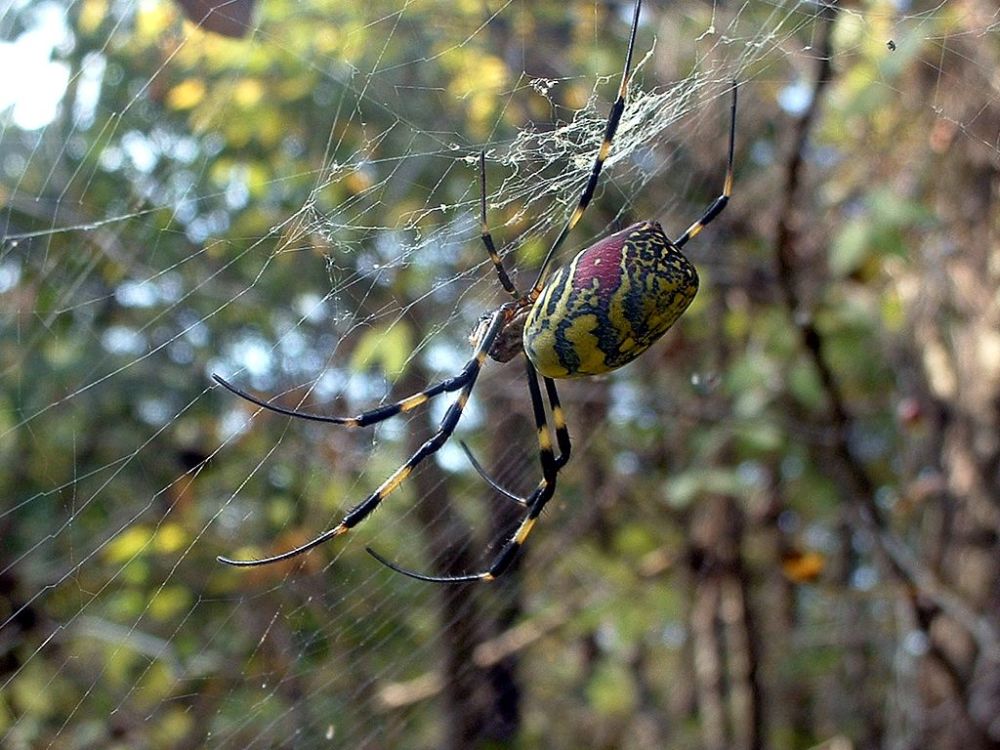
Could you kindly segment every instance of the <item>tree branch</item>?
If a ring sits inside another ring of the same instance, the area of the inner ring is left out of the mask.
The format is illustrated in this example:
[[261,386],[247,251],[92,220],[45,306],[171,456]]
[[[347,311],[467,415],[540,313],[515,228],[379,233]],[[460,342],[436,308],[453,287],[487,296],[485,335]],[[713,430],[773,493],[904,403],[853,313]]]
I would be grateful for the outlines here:
[[810,311],[805,310],[797,288],[797,262],[798,237],[793,225],[793,216],[805,158],[805,151],[823,94],[834,77],[832,31],[839,9],[835,0],[821,7],[818,24],[817,63],[811,100],[807,108],[795,123],[793,146],[785,167],[782,210],[777,220],[776,241],[776,256],[779,284],[787,307],[800,334],[801,343],[815,367],[828,401],[834,428],[833,455],[840,473],[849,485],[852,497],[864,524],[873,534],[891,575],[896,581],[924,596],[959,623],[970,633],[984,652],[1000,659],[1000,636],[994,627],[920,562],[891,530],[875,501],[876,483],[862,461],[853,454],[848,438],[853,420],[842,391],[824,351],[824,342]]

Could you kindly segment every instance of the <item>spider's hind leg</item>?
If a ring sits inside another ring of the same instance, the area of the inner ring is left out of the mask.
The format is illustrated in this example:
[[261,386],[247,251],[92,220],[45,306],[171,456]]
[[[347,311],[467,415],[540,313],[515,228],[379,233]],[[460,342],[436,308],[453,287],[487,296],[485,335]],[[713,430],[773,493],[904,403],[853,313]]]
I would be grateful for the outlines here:
[[501,486],[487,471],[478,460],[471,450],[466,442],[460,440],[459,444],[470,463],[477,472],[487,483],[490,487],[503,496],[523,506],[527,504],[527,499]]
[[[559,400],[554,381],[550,378],[543,378],[545,384],[560,454],[553,457],[553,461],[557,469],[568,463],[571,451],[571,442],[563,411]],[[495,491],[521,505],[528,505],[528,499],[505,488],[486,470],[464,441],[458,442],[475,470]]]
[[545,378],[560,453],[558,457],[553,454],[551,433],[547,422],[544,403],[538,383],[538,376],[531,362],[526,358],[527,377],[536,425],[543,476],[536,488],[529,497],[524,499],[528,512],[487,569],[480,572],[457,576],[432,576],[413,571],[397,565],[369,547],[365,549],[380,562],[396,572],[418,580],[437,583],[458,583],[494,580],[507,570],[534,527],[542,511],[555,492],[558,472],[569,459],[569,436],[562,413],[554,383],[551,379]]

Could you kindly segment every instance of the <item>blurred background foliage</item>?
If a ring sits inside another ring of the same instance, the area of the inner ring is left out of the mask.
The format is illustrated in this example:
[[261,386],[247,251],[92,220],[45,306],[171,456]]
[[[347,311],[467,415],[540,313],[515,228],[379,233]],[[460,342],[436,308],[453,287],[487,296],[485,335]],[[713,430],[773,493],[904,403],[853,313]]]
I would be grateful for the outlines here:
[[[23,86],[20,101],[0,101],[0,496],[0,746],[15,748],[349,747],[354,748],[1000,748],[1000,247],[997,243],[1000,92],[996,9],[983,0],[842,4],[647,2],[638,41],[635,100],[676,80],[691,81],[685,116],[648,143],[629,143],[571,242],[575,249],[632,220],[654,218],[676,237],[722,188],[727,79],[741,81],[735,197],[724,215],[687,247],[702,276],[702,292],[673,332],[631,367],[560,388],[574,440],[574,459],[515,570],[491,586],[438,588],[390,574],[363,552],[367,543],[421,570],[477,569],[517,519],[517,508],[483,484],[456,447],[441,451],[344,544],[326,545],[292,563],[243,571],[220,566],[214,556],[275,554],[326,530],[425,440],[445,409],[439,404],[371,430],[349,431],[266,414],[211,385],[213,371],[291,407],[350,414],[418,390],[461,367],[475,320],[504,299],[478,240],[477,150],[489,151],[490,224],[524,287],[590,169],[599,130],[560,152],[553,133],[587,107],[603,120],[623,60],[631,3],[584,0],[559,3],[262,1],[244,38],[208,33],[169,2],[12,2],[0,11],[5,74]],[[459,433],[504,485],[526,492],[540,476],[523,372],[517,365],[487,367]],[[511,157],[518,134],[535,134],[535,162]],[[33,86],[52,98],[49,115],[30,112]]]

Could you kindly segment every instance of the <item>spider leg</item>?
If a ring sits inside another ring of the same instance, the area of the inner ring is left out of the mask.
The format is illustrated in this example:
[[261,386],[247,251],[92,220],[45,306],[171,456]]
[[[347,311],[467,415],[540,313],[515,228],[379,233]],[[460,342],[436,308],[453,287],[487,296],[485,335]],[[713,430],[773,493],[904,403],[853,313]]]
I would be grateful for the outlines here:
[[[418,580],[435,583],[459,583],[477,581],[492,581],[506,571],[529,535],[544,507],[555,493],[558,470],[565,464],[553,455],[551,435],[546,419],[544,405],[535,369],[526,357],[527,376],[537,428],[540,458],[543,469],[543,477],[534,491],[526,500],[528,511],[516,530],[508,540],[487,569],[477,573],[455,576],[433,576],[420,573],[396,565],[371,548],[366,546],[366,551],[380,562],[396,572]],[[568,461],[568,432],[563,421],[564,438],[558,438],[562,455],[564,439],[567,451],[566,456]],[[550,399],[555,392],[554,383],[548,390]],[[557,395],[553,410],[559,408]]]
[[490,347],[503,326],[505,309],[499,308],[492,316],[485,334],[479,343],[473,356],[463,371],[469,373],[458,395],[443,417],[436,432],[400,467],[364,500],[349,510],[340,523],[300,546],[276,555],[260,559],[242,560],[219,556],[218,561],[225,564],[238,567],[262,566],[290,559],[310,550],[335,537],[345,534],[371,514],[385,498],[397,489],[420,463],[438,451],[451,436],[458,424]]
[[[554,459],[557,468],[561,468],[569,461],[571,450],[571,443],[562,408],[560,404],[554,381],[550,378],[543,378],[546,388],[559,448],[559,454]],[[478,460],[464,441],[458,442],[472,465],[480,475],[494,490],[508,498],[522,505],[528,505],[528,499],[518,495],[501,486],[486,470]]]
[[236,386],[216,373],[211,376],[217,383],[236,395],[264,409],[287,416],[318,422],[343,425],[352,428],[369,426],[414,409],[440,394],[446,392],[453,392],[463,387],[479,368],[474,358],[463,369],[459,374],[439,382],[422,391],[394,403],[375,408],[352,417],[325,415],[286,408],[271,402],[266,401]]
[[728,203],[733,187],[733,172],[735,133],[737,101],[737,85],[735,80],[732,85],[732,95],[728,150],[728,158],[727,167],[722,194],[717,197],[701,217],[685,231],[683,235],[674,243],[678,248],[682,247],[691,239],[699,234],[702,229],[721,213]]
[[520,295],[510,278],[497,251],[493,240],[488,228],[487,219],[485,151],[480,151],[480,175],[481,235],[482,241],[497,272],[500,282],[504,289],[516,299],[520,299]]
[[571,441],[563,410],[560,403],[554,380],[543,376],[551,411],[559,450],[559,455],[555,458],[556,470],[560,469],[568,463],[571,453]]
[[606,126],[604,136],[587,183],[576,207],[565,225],[550,248],[541,265],[532,290],[533,297],[537,297],[543,288],[548,269],[555,254],[561,246],[572,229],[582,217],[592,198],[599,180],[602,168],[610,153],[612,143],[618,128],[625,106],[628,87],[631,76],[631,64],[641,8],[641,0],[636,0],[631,30],[623,72],[617,98],[612,106]]
[[527,503],[526,499],[508,490],[499,484],[486,470],[474,455],[465,441],[459,441],[460,446],[473,467],[486,482],[497,492],[507,498],[523,506]]

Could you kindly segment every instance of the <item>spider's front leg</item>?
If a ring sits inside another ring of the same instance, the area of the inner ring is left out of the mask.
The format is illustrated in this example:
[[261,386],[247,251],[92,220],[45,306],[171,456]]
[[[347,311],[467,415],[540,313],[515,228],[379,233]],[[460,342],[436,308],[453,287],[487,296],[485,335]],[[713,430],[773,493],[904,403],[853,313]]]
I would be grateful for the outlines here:
[[699,234],[701,230],[717,217],[726,207],[733,191],[735,138],[738,84],[733,80],[732,87],[732,97],[731,101],[727,167],[722,192],[705,211],[701,217],[691,225],[679,239],[674,243],[676,247],[681,248],[691,239]]
[[473,375],[474,370],[478,371],[479,363],[474,359],[469,361],[459,374],[441,381],[419,392],[393,403],[380,406],[352,417],[320,414],[285,407],[263,399],[238,387],[221,376],[215,373],[211,376],[217,383],[239,397],[264,409],[282,415],[317,422],[342,425],[351,428],[365,427],[379,423],[399,414],[415,409],[441,393],[456,391],[465,386]]
[[[364,500],[349,510],[340,523],[300,546],[276,555],[259,559],[236,559],[219,556],[218,561],[235,567],[249,567],[266,565],[294,558],[338,536],[345,534],[371,514],[385,498],[401,486],[417,466],[440,449],[451,436],[456,428],[476,382],[478,375],[490,349],[505,323],[507,311],[503,306],[491,314],[478,339],[474,353],[461,374],[403,401],[365,414],[380,413],[379,421],[406,410],[399,405],[426,401],[428,392],[436,395],[446,390],[455,390],[449,385],[461,379],[460,392],[443,417],[436,432],[400,467]],[[294,416],[307,416],[302,413],[278,409],[236,390],[216,375],[219,382],[259,405]],[[334,418],[312,415],[320,421],[339,421],[353,418]]]

